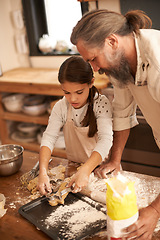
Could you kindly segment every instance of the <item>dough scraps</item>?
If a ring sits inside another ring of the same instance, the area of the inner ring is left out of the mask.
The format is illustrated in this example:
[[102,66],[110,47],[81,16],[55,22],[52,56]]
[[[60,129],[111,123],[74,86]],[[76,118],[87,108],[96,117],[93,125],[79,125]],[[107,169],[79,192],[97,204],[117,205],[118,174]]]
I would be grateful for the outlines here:
[[6,199],[3,193],[2,195],[0,192],[0,218],[4,216],[7,210],[8,209],[4,209]]
[[[53,189],[57,189],[55,188],[59,187],[61,180],[62,182],[65,178],[65,172],[66,168],[62,165],[58,165],[58,166],[52,168],[48,170],[48,173],[47,171],[51,184],[53,185]],[[27,184],[27,189],[29,190],[32,195],[31,198],[32,200],[38,198],[36,197],[40,197],[42,195],[39,192],[38,188],[37,190],[38,179],[38,175],[37,177],[31,180],[30,181],[28,185]]]
[[66,170],[65,166],[61,165],[59,165],[55,167],[48,170],[48,172],[47,172],[51,182],[51,180],[52,180],[56,182],[59,180],[64,180],[65,176],[65,170]]
[[[64,206],[64,201],[68,194],[69,193],[65,193],[61,198],[60,195],[60,192],[65,189],[66,189],[66,185],[69,183],[70,179],[71,178],[66,178],[62,183],[59,188],[59,189],[56,194],[50,195],[54,197],[55,196],[55,198],[52,199],[54,200],[49,200],[49,204],[52,206],[55,206],[59,204],[63,204]],[[60,198],[56,198],[57,197],[56,196],[60,197]]]

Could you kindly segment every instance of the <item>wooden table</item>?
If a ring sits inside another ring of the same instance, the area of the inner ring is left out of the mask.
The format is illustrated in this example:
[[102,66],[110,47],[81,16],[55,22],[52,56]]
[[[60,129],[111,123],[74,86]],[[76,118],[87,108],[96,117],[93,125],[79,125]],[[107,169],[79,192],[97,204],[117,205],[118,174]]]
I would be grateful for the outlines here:
[[[49,240],[50,238],[40,230],[36,229],[36,227],[21,216],[18,212],[19,207],[29,202],[29,197],[30,193],[25,189],[21,186],[19,178],[23,174],[31,169],[38,160],[38,154],[34,152],[24,151],[24,158],[22,166],[19,172],[11,176],[5,177],[0,177],[0,193],[3,193],[5,195],[6,199],[5,209],[7,209],[6,213],[0,220],[0,239],[5,240],[14,240],[18,239],[22,240]],[[68,160],[60,158],[55,158],[50,164],[52,166],[56,166],[61,163],[65,166],[68,166]],[[92,237],[87,239],[98,240],[106,240],[106,238],[97,236]],[[72,174],[75,170],[74,166],[68,169],[68,174]],[[152,240],[160,240],[160,231],[156,237],[152,238]],[[148,180],[149,178],[151,176],[148,176]]]
[[[1,76],[0,77],[0,92],[9,92],[24,93],[50,95],[54,95],[59,96],[63,95],[63,92],[61,88],[60,84],[58,80],[58,69],[44,68],[17,68],[6,72]],[[95,73],[95,85],[100,92],[102,88],[106,88],[109,82],[108,78],[104,75],[100,75],[97,73]]]

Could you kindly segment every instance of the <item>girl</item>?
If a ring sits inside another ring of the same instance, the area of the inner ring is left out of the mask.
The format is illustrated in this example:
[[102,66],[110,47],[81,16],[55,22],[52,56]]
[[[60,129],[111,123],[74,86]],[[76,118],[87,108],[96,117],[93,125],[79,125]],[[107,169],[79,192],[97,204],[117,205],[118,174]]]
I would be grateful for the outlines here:
[[52,110],[47,127],[43,135],[41,144],[39,164],[40,168],[39,173],[38,187],[41,193],[44,194],[51,192],[51,188],[47,174],[49,160],[61,128],[63,127],[64,136],[66,149],[67,159],[75,162],[84,163],[73,177],[68,186],[74,186],[73,192],[77,192],[81,190],[81,188],[87,185],[90,173],[108,156],[112,143],[112,119],[111,106],[109,100],[104,96],[99,94],[98,91],[94,85],[94,78],[92,69],[89,63],[84,61],[82,57],[78,56],[72,56],[63,62],[59,70],[58,78],[65,96],[56,103]]

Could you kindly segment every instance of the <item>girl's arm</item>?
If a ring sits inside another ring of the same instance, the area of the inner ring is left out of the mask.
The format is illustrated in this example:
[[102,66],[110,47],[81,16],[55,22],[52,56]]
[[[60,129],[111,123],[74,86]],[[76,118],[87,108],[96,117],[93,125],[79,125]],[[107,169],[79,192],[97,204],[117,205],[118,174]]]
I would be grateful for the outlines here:
[[63,99],[58,102],[57,103],[52,110],[51,114],[49,118],[49,122],[47,127],[44,133],[42,138],[40,151],[39,158],[39,166],[40,166],[38,183],[38,187],[41,193],[42,194],[46,194],[46,193],[51,191],[50,183],[49,182],[49,178],[47,174],[48,166],[49,161],[51,157],[51,154],[53,150],[55,143],[59,135],[60,130],[63,125],[63,123],[65,120],[66,110],[66,106],[64,103],[64,99]]
[[52,152],[56,141],[59,135],[60,130],[63,126],[65,122],[66,118],[67,110],[67,106],[65,103],[64,97],[63,99],[59,100],[54,106],[52,110],[51,115],[50,115],[47,127],[43,135],[41,143],[41,147],[43,146],[47,146],[51,151]]
[[38,188],[41,193],[41,194],[45,195],[47,192],[51,192],[51,188],[48,175],[47,174],[49,161],[51,157],[51,151],[48,147],[44,146],[42,146],[40,150],[39,159],[39,171],[38,184]]
[[89,177],[92,171],[101,163],[102,159],[101,155],[97,152],[93,151],[89,159],[81,166],[77,172],[72,178],[69,184],[68,183],[68,187],[74,186],[74,188],[73,192],[77,192],[81,191],[81,189],[87,185],[89,180]]

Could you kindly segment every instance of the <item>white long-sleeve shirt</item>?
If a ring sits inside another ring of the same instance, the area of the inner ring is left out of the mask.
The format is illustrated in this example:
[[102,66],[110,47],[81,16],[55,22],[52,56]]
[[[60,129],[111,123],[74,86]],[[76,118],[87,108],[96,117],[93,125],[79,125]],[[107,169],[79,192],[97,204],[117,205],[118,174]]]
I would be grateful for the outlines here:
[[[94,104],[93,108],[95,115],[97,123],[98,135],[98,140],[96,146],[93,151],[97,151],[101,156],[103,161],[107,156],[108,156],[110,148],[111,148],[113,139],[112,124],[112,110],[111,105],[109,101],[106,96],[102,95],[99,95],[99,98],[94,100]],[[56,103],[53,108],[50,116],[49,119],[48,125],[43,135],[41,143],[41,146],[47,146],[52,151],[54,147],[56,141],[59,135],[60,130],[61,130],[66,122],[67,119],[68,103],[65,97],[64,97]],[[88,107],[88,103],[79,109],[76,109],[72,107],[72,118],[74,123],[77,127],[81,127],[82,126],[81,121],[83,120],[86,113]]]
[[140,36],[135,36],[135,43],[137,54],[137,70],[135,78],[135,84],[130,84],[122,89],[114,87],[113,115],[113,129],[116,131],[120,131],[126,129],[131,128],[138,124],[136,117],[136,106],[138,105],[146,120],[151,127],[157,143],[160,149],[160,31],[151,29],[140,29]]

